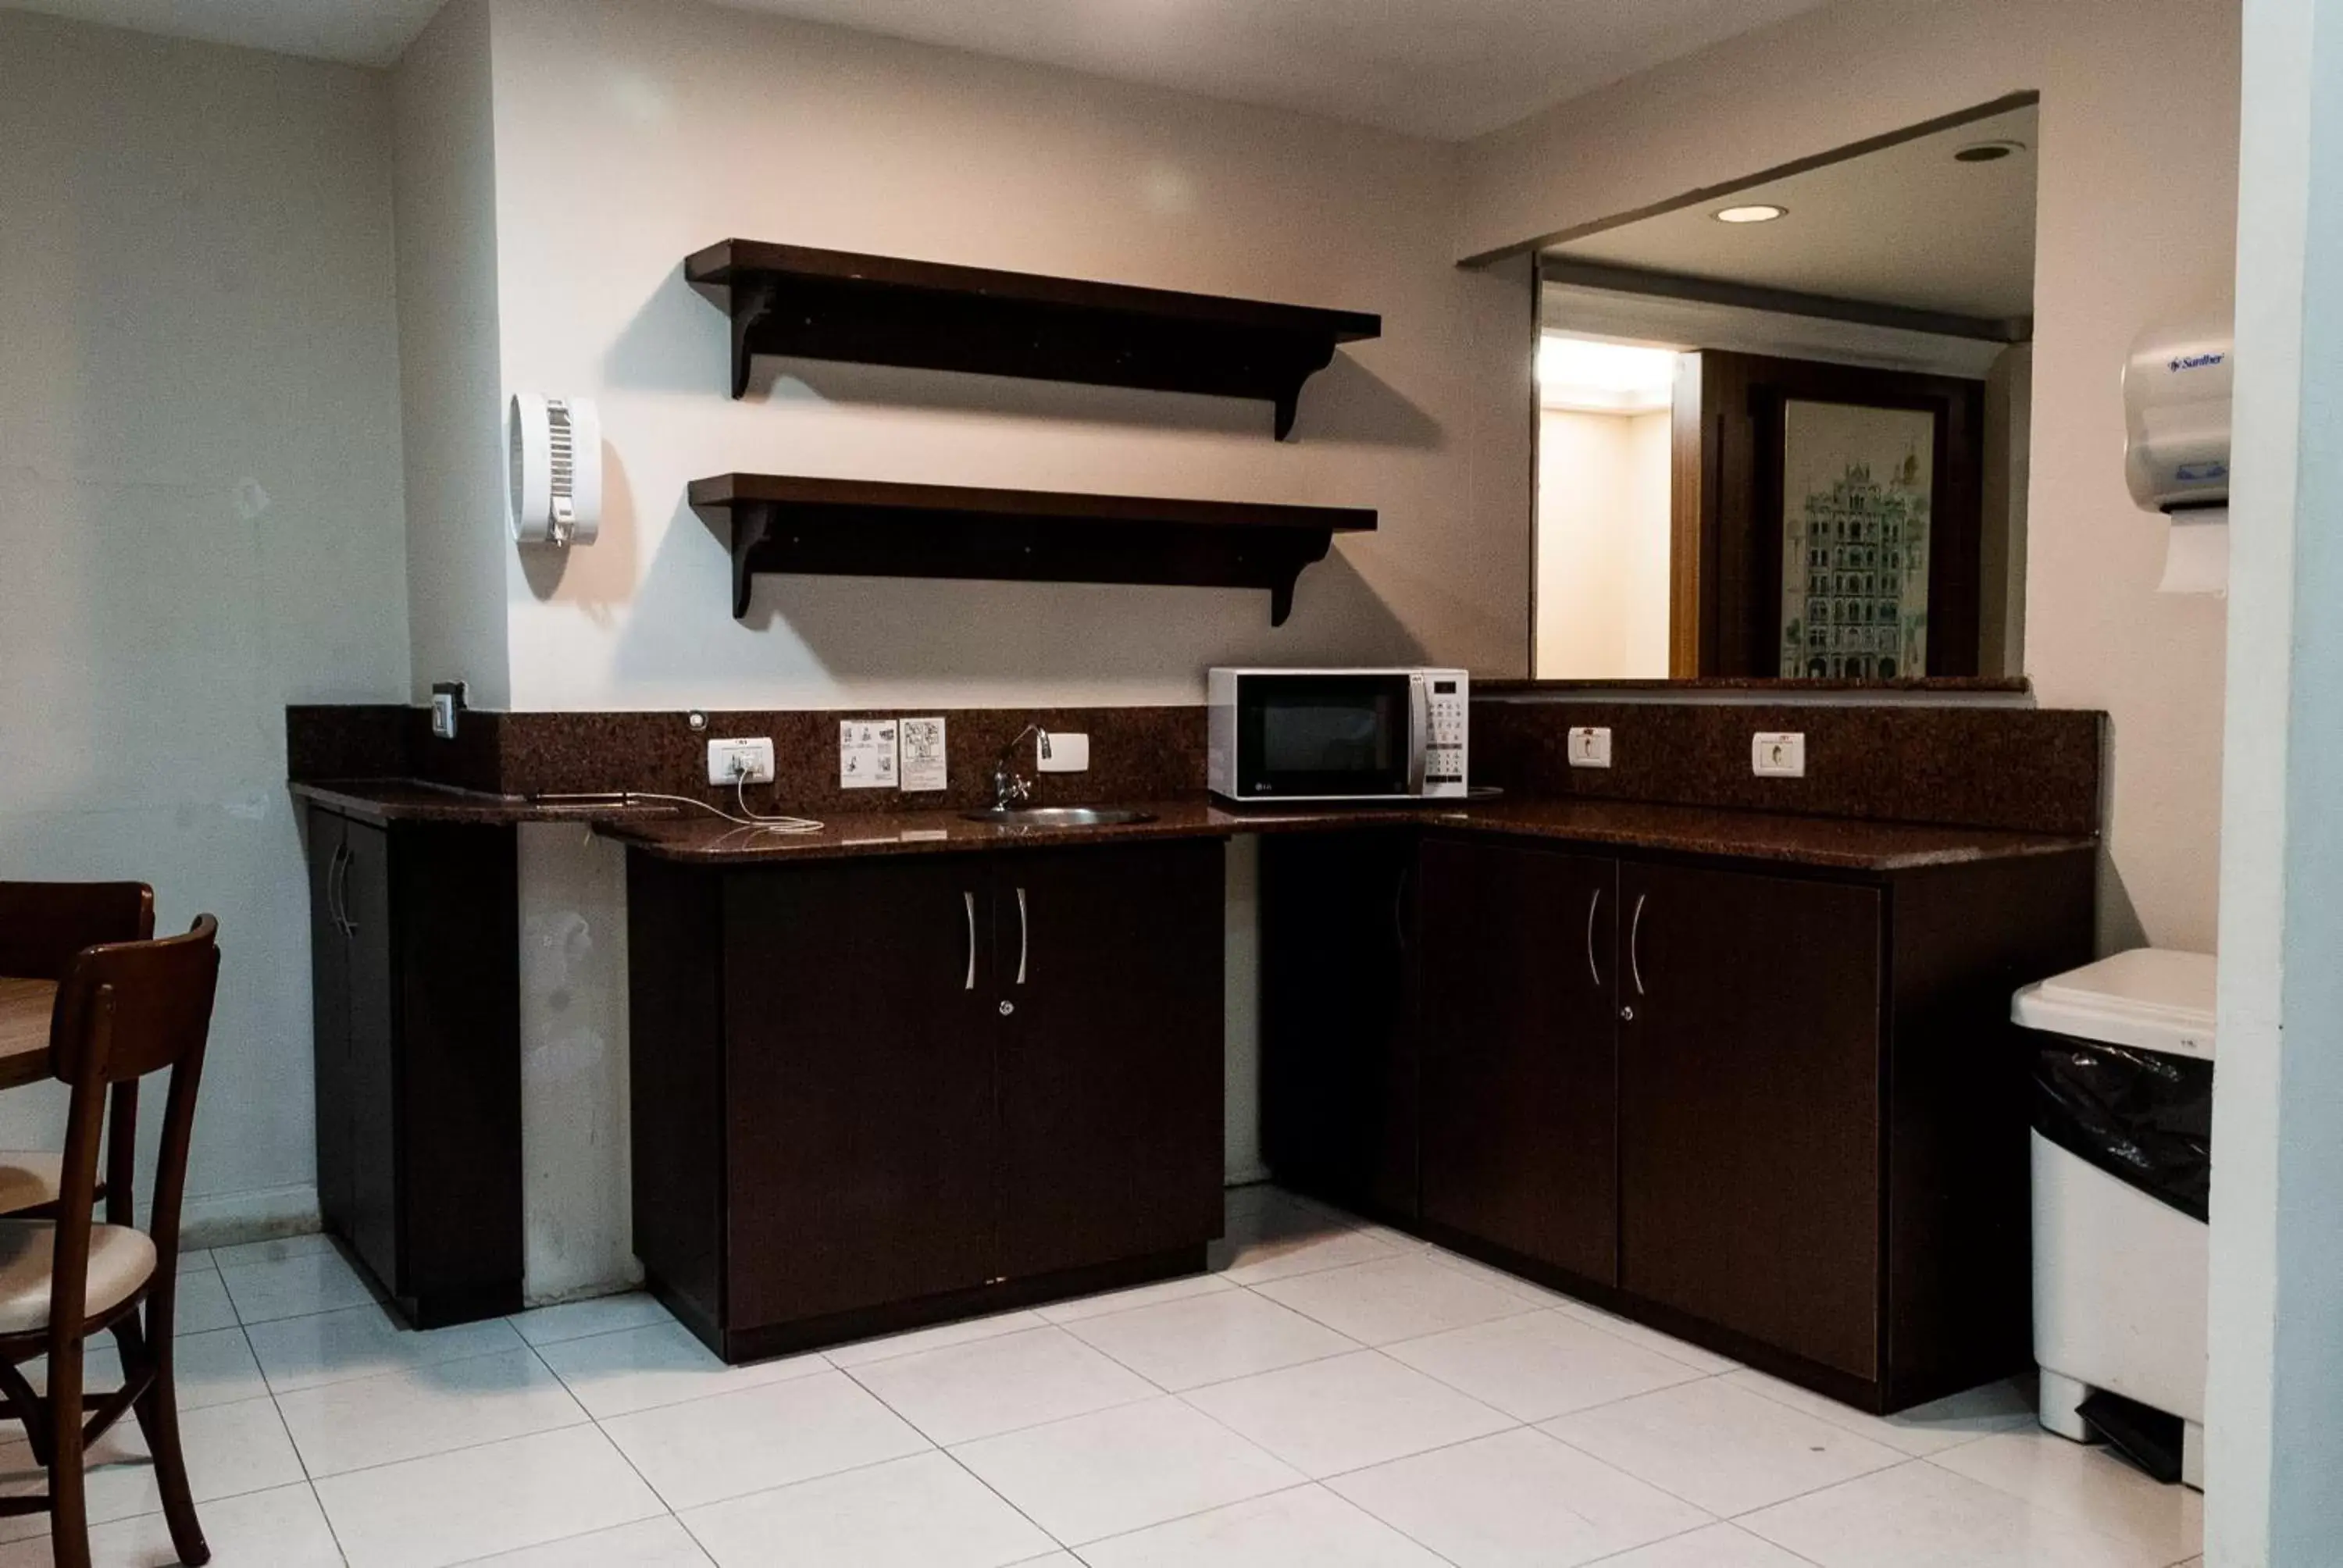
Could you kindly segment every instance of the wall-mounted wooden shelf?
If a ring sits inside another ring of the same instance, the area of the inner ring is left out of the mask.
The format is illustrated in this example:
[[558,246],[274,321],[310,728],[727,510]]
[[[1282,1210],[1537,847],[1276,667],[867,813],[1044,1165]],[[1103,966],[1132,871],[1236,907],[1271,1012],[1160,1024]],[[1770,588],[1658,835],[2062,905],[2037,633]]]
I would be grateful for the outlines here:
[[1295,581],[1302,568],[1326,557],[1333,533],[1373,530],[1377,514],[1372,509],[1268,505],[890,483],[738,473],[693,480],[689,498],[696,509],[730,514],[735,618],[746,617],[753,575],[769,573],[1125,583],[1265,588],[1272,594],[1272,625],[1282,625],[1290,614]]
[[722,303],[731,317],[732,396],[744,396],[755,356],[787,356],[1265,399],[1274,404],[1276,438],[1290,434],[1302,383],[1330,363],[1337,345],[1380,337],[1380,316],[734,239],[710,246],[686,259],[686,279]]

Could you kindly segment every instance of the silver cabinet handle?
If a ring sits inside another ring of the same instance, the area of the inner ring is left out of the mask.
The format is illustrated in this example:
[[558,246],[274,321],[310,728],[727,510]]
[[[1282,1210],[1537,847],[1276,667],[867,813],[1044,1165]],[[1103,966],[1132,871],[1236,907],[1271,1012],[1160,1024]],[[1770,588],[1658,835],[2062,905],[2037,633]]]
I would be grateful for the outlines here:
[[1601,977],[1597,961],[1594,939],[1595,925],[1600,905],[1602,890],[1598,885],[1592,892],[1586,925],[1586,954],[1591,978],[1594,986],[1600,990],[1604,983]]
[[327,889],[328,912],[346,939],[355,935],[357,927],[347,913],[347,875],[355,856],[346,841],[337,846],[333,863],[329,868]]
[[1030,930],[1026,890],[1020,886],[1016,890],[1021,930],[1019,960],[1014,984],[1021,986],[1026,982]]
[[964,990],[972,991],[975,988],[976,977],[977,939],[975,898],[972,891],[963,891],[967,924],[968,953]]
[[1638,894],[1631,925],[1630,954],[1632,973],[1636,992],[1639,996],[1646,993],[1644,985],[1641,978],[1639,948],[1640,928],[1647,895]]

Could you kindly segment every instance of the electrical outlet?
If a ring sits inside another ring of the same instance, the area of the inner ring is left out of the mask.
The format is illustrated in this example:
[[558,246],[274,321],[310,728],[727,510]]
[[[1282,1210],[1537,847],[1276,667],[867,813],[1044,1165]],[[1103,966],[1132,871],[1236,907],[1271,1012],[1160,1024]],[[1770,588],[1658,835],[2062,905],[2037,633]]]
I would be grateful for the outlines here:
[[1090,739],[1087,733],[1050,732],[1045,730],[1039,733],[1037,747],[1039,772],[1049,773],[1087,771],[1090,766]]
[[710,785],[729,785],[738,780],[749,783],[771,783],[775,777],[774,743],[770,738],[710,739],[708,744],[708,779]]
[[1612,731],[1609,728],[1584,727],[1568,730],[1568,761],[1572,767],[1585,769],[1608,769],[1612,767]]
[[1758,732],[1753,736],[1753,771],[1758,777],[1804,778],[1805,771],[1805,736],[1799,732]]

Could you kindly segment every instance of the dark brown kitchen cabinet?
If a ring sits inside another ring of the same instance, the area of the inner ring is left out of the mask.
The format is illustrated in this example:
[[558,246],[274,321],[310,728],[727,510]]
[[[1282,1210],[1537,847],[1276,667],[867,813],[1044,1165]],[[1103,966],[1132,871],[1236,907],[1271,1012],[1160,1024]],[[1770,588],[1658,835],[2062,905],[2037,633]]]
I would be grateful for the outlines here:
[[1222,1210],[1224,852],[1217,842],[1196,841],[1111,852],[1083,849],[1035,851],[994,859],[993,930],[994,988],[1011,1009],[997,1032],[1001,1212],[997,1273],[1019,1279],[1176,1250],[1219,1234]]
[[1878,888],[1631,862],[1620,873],[1627,973],[1619,992],[1622,1282],[1637,1296],[1869,1382],[1880,1377],[1879,1270],[1881,1261],[1883,893]]
[[723,868],[628,855],[635,1244],[655,1287],[711,1348],[736,1361],[1197,1267],[1220,1226],[1222,1171],[1223,848],[1212,840]]
[[1264,837],[1260,843],[1259,913],[1262,950],[1262,1118],[1264,1158],[1279,1183],[1359,1212],[1403,1222],[1419,1215],[1419,1070],[1415,1030],[1415,834],[1403,830]]
[[1616,1282],[1619,1251],[1618,1070],[1613,998],[1619,869],[1616,860],[1492,842],[1432,838],[1421,848],[1423,1218],[1428,1225],[1462,1233],[1509,1253],[1604,1286]]
[[940,859],[819,866],[780,874],[729,877],[722,887],[723,1010],[762,1046],[729,1051],[724,1063],[724,1186],[762,1200],[729,1205],[725,1251],[732,1260],[729,1311],[744,1322],[769,1322],[822,1316],[876,1302],[972,1288],[990,1278],[996,1208],[992,1167],[995,1068],[990,1045],[990,890],[981,861]]
[[[1869,1410],[1896,1410],[2024,1369],[2028,1353],[2027,1058],[2007,1016],[2017,986],[2087,960],[2093,948],[2094,855],[2087,849],[1878,872],[1824,871],[1709,858],[1591,854],[1493,834],[1431,830],[1378,839],[1385,867],[1368,878],[1356,834],[1263,848],[1264,1136],[1277,1176],[1360,1209],[1382,1148],[1417,1151],[1421,1213],[1383,1210],[1393,1221]],[[1406,1094],[1384,1096],[1398,1039],[1412,1040]],[[1405,999],[1385,980],[1406,932]]]
[[521,1305],[522,1251],[517,868],[511,829],[465,825],[367,822],[314,807],[308,819],[318,1196],[323,1219],[412,1323],[424,1328],[501,1314]]

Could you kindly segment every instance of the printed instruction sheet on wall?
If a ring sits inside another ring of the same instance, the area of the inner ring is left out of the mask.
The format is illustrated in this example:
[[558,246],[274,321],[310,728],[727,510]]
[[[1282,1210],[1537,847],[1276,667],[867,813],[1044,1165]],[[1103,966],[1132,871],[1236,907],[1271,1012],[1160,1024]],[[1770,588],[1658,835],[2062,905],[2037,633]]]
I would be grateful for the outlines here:
[[900,721],[900,756],[902,790],[908,791],[941,790],[947,787],[946,722],[942,717],[904,719]]
[[899,779],[898,722],[892,719],[881,720],[849,720],[840,722],[840,788],[849,789],[894,788]]

